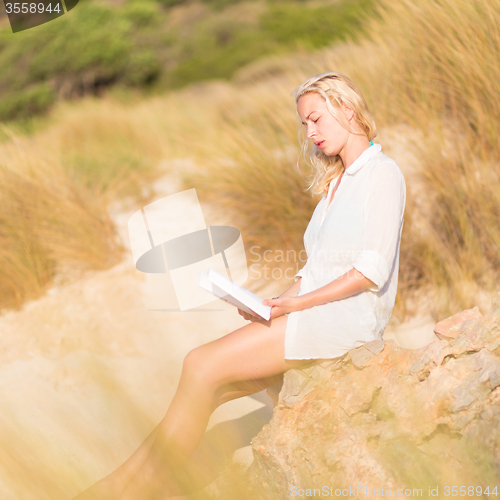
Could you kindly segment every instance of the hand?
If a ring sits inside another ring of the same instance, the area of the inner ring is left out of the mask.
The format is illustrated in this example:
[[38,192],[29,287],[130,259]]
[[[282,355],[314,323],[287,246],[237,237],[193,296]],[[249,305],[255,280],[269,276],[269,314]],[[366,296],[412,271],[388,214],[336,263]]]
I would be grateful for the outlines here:
[[239,314],[246,320],[253,322],[258,321],[263,319],[261,318],[256,316],[248,313],[238,308],[238,314]]
[[263,300],[262,304],[267,305],[272,307],[270,320],[278,317],[293,311],[299,310],[298,305],[298,298],[293,296],[283,295],[282,296]]

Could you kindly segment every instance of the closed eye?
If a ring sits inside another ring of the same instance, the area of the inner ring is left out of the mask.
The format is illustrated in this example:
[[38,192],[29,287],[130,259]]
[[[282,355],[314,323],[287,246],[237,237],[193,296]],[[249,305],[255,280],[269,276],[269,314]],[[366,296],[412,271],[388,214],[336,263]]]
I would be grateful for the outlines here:
[[[319,121],[318,120],[321,118],[319,117],[315,120],[311,120],[315,123]],[[306,126],[306,123],[302,122],[301,122],[303,126]]]

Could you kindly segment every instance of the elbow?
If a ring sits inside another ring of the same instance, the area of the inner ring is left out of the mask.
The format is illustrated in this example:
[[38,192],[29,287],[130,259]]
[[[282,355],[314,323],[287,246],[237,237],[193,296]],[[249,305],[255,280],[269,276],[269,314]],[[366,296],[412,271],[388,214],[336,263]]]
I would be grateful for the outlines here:
[[379,253],[372,251],[363,251],[359,259],[355,262],[353,266],[363,277],[366,281],[367,285],[366,289],[376,292],[380,291],[384,286],[388,279],[390,274],[390,269],[386,261]]
[[374,292],[378,292],[379,290],[379,289],[378,285],[369,279],[365,277],[364,276],[365,282],[364,290],[369,290]]
[[379,286],[373,281],[366,276],[354,267],[355,277],[356,279],[359,284],[359,292],[367,290],[378,292],[379,290]]

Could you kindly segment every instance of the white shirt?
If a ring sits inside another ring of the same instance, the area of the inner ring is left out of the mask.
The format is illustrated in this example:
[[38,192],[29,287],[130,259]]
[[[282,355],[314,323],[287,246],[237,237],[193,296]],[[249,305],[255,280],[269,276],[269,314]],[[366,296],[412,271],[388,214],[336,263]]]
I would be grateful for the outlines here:
[[315,209],[304,235],[304,243],[308,258],[304,267],[295,275],[295,279],[302,278],[298,296],[319,288],[355,268],[376,285],[374,289],[369,289],[347,298],[289,313],[285,336],[285,359],[325,359],[337,357],[366,342],[381,338],[394,306],[397,289],[400,243],[406,197],[405,178],[396,162],[382,153],[380,144],[374,144],[368,148],[346,169],[331,203],[327,205],[336,181],[331,182],[328,195],[321,199]]

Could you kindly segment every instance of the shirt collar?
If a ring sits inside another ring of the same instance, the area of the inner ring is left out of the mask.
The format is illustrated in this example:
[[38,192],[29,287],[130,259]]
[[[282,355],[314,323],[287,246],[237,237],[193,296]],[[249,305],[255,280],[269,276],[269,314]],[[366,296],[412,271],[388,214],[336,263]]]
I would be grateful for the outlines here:
[[353,175],[371,158],[382,149],[380,144],[374,144],[368,148],[345,170],[345,174]]

